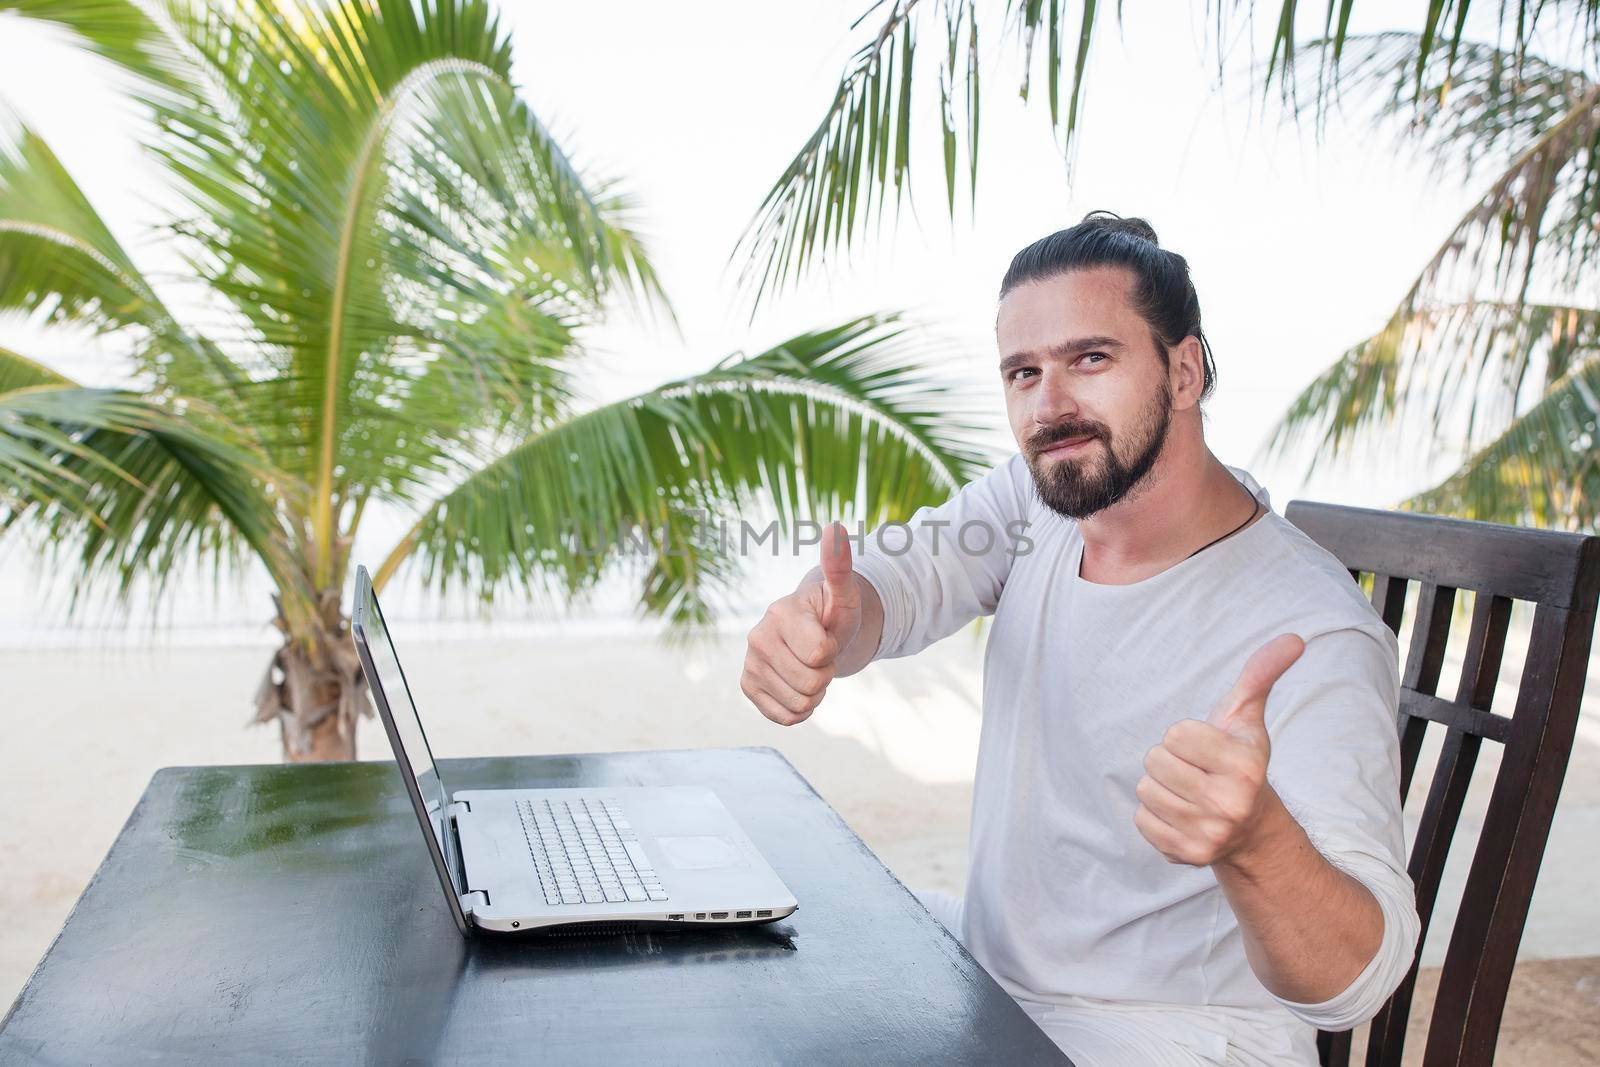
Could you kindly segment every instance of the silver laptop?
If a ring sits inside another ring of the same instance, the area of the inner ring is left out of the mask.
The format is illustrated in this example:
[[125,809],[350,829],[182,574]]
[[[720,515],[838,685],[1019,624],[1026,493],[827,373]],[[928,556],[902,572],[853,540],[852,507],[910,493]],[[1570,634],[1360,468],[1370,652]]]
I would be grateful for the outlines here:
[[364,673],[393,750],[454,921],[464,934],[480,929],[513,933],[576,924],[600,932],[648,928],[761,924],[784,918],[798,909],[796,900],[711,789],[699,786],[498,789],[450,791],[438,772],[365,567],[358,568],[352,631]]

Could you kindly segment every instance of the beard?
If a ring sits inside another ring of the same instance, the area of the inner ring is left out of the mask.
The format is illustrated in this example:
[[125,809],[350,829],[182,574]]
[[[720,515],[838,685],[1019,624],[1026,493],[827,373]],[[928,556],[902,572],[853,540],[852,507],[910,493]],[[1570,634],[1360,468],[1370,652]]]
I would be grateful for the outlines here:
[[[1062,422],[1039,430],[1027,439],[1025,449],[1036,490],[1043,503],[1063,517],[1082,519],[1119,502],[1149,474],[1164,445],[1170,422],[1170,396],[1164,382],[1156,391],[1131,430],[1116,437],[1101,423],[1080,421]],[[1080,454],[1051,459],[1041,455],[1041,451],[1063,440],[1090,435],[1100,444],[1087,443]],[[1120,441],[1127,441],[1127,447],[1119,450]]]

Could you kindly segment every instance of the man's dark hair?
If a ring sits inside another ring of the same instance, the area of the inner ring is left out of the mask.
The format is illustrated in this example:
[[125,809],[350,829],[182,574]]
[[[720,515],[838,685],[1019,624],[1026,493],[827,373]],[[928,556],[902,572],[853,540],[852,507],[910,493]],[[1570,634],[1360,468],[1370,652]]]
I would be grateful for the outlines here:
[[1202,329],[1199,302],[1184,256],[1160,247],[1153,227],[1143,218],[1123,218],[1108,211],[1093,211],[1079,223],[1034,242],[1016,254],[1001,283],[1000,300],[1022,284],[1088,268],[1114,266],[1128,269],[1134,276],[1132,294],[1134,307],[1148,325],[1165,366],[1169,349],[1187,336],[1195,336],[1202,348],[1204,378],[1201,399],[1208,397],[1214,388],[1216,371],[1211,349]]

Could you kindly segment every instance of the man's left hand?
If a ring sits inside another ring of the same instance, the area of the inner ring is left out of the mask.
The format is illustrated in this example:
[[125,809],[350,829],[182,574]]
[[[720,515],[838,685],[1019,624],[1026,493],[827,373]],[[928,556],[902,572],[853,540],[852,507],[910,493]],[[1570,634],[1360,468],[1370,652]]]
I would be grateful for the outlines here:
[[1198,866],[1211,865],[1257,843],[1273,809],[1282,807],[1266,780],[1271,745],[1264,722],[1265,705],[1271,687],[1304,651],[1304,641],[1295,634],[1282,634],[1266,643],[1248,659],[1235,685],[1206,720],[1185,719],[1174,724],[1144,758],[1146,773],[1135,788],[1140,804],[1133,820],[1140,833],[1171,862]]

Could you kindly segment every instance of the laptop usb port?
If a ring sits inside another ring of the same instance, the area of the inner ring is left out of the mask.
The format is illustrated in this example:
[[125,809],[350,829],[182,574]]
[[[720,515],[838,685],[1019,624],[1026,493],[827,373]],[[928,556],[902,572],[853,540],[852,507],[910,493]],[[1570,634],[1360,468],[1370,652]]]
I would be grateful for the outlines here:
[[669,920],[684,920],[684,915],[680,913],[678,914],[669,914],[668,917]]
[[713,912],[709,914],[712,919],[724,919],[728,917],[728,912],[724,911],[720,912]]
[[755,913],[757,917],[770,917],[772,914],[771,910],[759,910]]
[[747,918],[751,917],[751,911],[746,910],[736,912],[736,918]]

